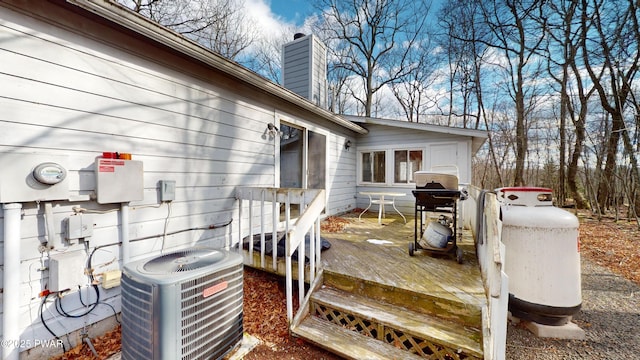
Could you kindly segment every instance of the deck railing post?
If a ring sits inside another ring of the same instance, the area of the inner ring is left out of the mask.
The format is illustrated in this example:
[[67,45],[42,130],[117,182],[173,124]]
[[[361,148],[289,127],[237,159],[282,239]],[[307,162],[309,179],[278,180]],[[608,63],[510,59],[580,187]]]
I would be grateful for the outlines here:
[[261,265],[260,263],[261,268],[265,268],[265,195],[266,189],[261,189],[260,212],[260,231],[261,235],[260,240],[261,247],[260,245],[261,253],[260,251],[261,261]]
[[[243,204],[244,202],[239,189],[237,194],[239,207],[238,216],[238,247],[239,251],[243,251],[242,229],[243,219],[242,221],[243,213]],[[233,239],[231,242],[231,246],[233,247]]]
[[253,237],[253,190],[249,190],[249,222],[248,220],[249,227],[249,246],[248,248],[249,252],[250,264],[253,265],[253,248],[254,244]]
[[277,271],[278,242],[277,231],[278,220],[279,214],[277,198],[277,192],[276,188],[271,190],[272,198],[272,257],[273,269]]
[[[292,189],[262,188],[240,188],[236,193],[239,200],[239,237],[242,244],[243,219],[245,201],[248,200],[249,216],[248,226],[249,232],[249,255],[248,264],[254,267],[254,201],[260,201],[260,268],[266,269],[266,234],[267,230],[266,211],[266,201],[272,201],[272,250],[273,262],[271,271],[278,272],[278,243],[279,205],[284,202],[285,252],[285,264],[287,315],[289,322],[293,321],[293,281],[292,254],[297,251],[298,257],[298,274],[299,300],[303,303],[305,296],[305,273],[307,253],[309,251],[310,265],[309,276],[311,282],[315,279],[318,268],[321,264],[320,225],[320,215],[325,206],[326,199],[324,190]],[[293,222],[291,218],[291,207],[292,203],[299,205],[299,212],[297,220]],[[309,250],[307,250],[305,237],[308,233],[310,239]]]

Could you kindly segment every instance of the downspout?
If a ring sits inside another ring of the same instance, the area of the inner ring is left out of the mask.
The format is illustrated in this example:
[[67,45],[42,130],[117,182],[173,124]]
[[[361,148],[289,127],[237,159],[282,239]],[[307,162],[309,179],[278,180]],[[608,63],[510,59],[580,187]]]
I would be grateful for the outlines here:
[[129,237],[129,207],[128,203],[121,203],[121,227],[120,231],[122,247],[122,258],[121,265],[128,263],[130,258]]
[[20,334],[19,321],[20,269],[21,250],[20,248],[21,232],[21,214],[22,204],[18,203],[3,204],[4,226],[4,246],[3,279],[4,283],[3,296],[3,335],[2,360],[19,360],[19,355]]

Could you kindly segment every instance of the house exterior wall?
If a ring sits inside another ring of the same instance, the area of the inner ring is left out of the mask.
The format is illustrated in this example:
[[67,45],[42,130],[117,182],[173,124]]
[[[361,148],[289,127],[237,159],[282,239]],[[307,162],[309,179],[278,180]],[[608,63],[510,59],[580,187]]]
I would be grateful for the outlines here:
[[[0,140],[0,155],[12,153],[66,156],[70,199],[50,202],[51,206],[34,200],[22,203],[20,268],[21,276],[19,309],[21,338],[30,342],[52,338],[39,319],[40,292],[46,288],[50,278],[47,268],[50,256],[63,253],[91,254],[95,274],[119,268],[121,259],[120,234],[122,223],[120,204],[99,204],[95,201],[96,183],[94,160],[104,152],[131,153],[133,159],[143,163],[143,199],[129,203],[130,261],[195,244],[217,247],[228,245],[238,238],[238,204],[234,193],[238,186],[276,186],[277,142],[266,134],[267,123],[278,123],[280,114],[303,120],[328,131],[328,215],[355,207],[355,153],[344,150],[345,139],[355,140],[353,134],[335,125],[182,56],[48,2],[24,3],[25,9],[13,8],[7,3],[0,4]],[[58,316],[52,302],[45,306],[45,320],[59,336],[114,315],[109,306],[97,306],[89,317],[69,318]],[[94,233],[84,241],[65,242],[65,224],[75,213],[74,207],[88,209]],[[83,311],[82,300],[86,303],[96,300],[92,288],[84,287],[81,291],[73,290],[63,299],[66,312]],[[175,180],[175,200],[169,204],[159,202],[159,180]],[[107,290],[100,288],[100,301],[120,310],[119,291],[117,287]],[[52,251],[42,250],[46,242],[60,244]],[[3,212],[0,227],[5,223]]]
[[[453,163],[458,167],[460,184],[469,184],[471,173],[471,138],[463,136],[437,133],[380,125],[366,124],[369,132],[366,136],[358,136],[357,141],[356,161],[357,201],[357,207],[364,209],[369,205],[369,198],[359,192],[396,192],[403,193],[407,195],[395,198],[397,208],[405,215],[413,215],[415,200],[411,191],[416,188],[414,183],[402,184],[393,184],[393,151],[406,149],[415,150],[422,150],[423,154],[422,170],[430,170],[435,166]],[[362,153],[371,151],[386,151],[386,184],[369,184],[361,182],[361,163],[359,159]],[[393,214],[393,209],[386,208],[387,213]],[[372,210],[377,212],[377,204]]]

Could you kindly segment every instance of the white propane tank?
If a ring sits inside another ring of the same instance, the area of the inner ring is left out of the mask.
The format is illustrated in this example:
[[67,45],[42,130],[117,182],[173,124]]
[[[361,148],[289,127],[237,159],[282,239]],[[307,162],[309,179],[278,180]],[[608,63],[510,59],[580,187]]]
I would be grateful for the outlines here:
[[552,189],[535,187],[509,187],[496,189],[496,194],[501,205],[502,229],[502,241],[505,246],[505,272],[509,278],[509,310],[516,317],[547,325],[564,325],[569,321],[571,316],[578,312],[581,306],[581,281],[579,235],[578,231],[579,221],[573,214],[552,205]]

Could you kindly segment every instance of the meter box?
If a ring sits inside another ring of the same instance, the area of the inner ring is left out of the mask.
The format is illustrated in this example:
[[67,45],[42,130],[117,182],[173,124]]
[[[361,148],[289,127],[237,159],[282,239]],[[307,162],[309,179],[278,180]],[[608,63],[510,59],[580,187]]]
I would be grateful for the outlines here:
[[140,161],[122,159],[98,157],[95,162],[96,184],[96,188],[97,202],[101,204],[116,203],[122,203],[143,200],[144,196],[143,173],[143,163]]
[[68,164],[68,157],[64,155],[55,155],[32,153],[1,153],[0,158],[0,170],[2,174],[0,178],[0,203],[64,200],[69,199],[69,182],[67,174]]

